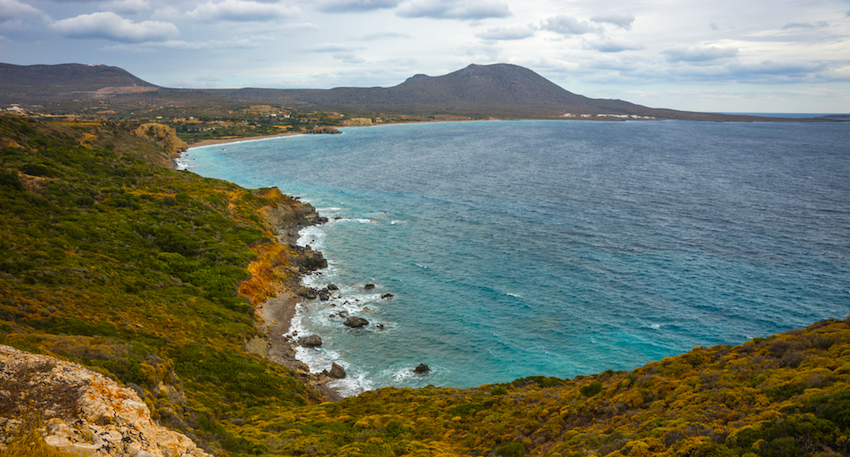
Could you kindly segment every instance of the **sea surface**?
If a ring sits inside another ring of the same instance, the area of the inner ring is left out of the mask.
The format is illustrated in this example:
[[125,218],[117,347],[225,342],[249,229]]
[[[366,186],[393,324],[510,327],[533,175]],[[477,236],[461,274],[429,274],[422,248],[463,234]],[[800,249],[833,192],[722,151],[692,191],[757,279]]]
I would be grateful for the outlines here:
[[[292,324],[299,335],[319,334],[324,343],[320,349],[299,349],[299,357],[318,372],[337,361],[350,375],[334,385],[347,395],[385,386],[474,386],[536,375],[567,377],[609,370],[626,370],[701,346],[740,343],[828,319],[850,317],[850,123],[720,123],[673,121],[599,122],[565,121],[491,121],[346,128],[342,135],[307,135],[192,148],[180,160],[182,166],[200,175],[225,179],[250,188],[273,186],[313,204],[331,222],[302,230],[299,243],[323,251],[330,268],[304,279],[310,286],[338,285],[338,295],[330,301],[305,301]],[[360,331],[344,327],[340,311],[366,318],[371,324]],[[427,375],[414,375],[411,370],[422,362],[433,370]]]

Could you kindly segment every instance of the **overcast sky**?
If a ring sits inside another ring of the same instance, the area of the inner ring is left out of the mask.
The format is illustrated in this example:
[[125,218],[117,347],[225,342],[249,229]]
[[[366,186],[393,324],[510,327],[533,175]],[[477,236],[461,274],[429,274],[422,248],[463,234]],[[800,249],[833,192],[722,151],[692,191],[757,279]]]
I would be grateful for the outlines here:
[[243,87],[310,88],[394,86],[418,72],[437,77],[472,64],[510,63],[529,68],[570,91],[595,98],[617,98],[653,107],[722,112],[850,112],[850,1],[726,0],[640,0],[618,1],[580,0],[314,0],[0,0],[0,62],[22,65],[72,63],[116,65],[149,82],[166,87]]

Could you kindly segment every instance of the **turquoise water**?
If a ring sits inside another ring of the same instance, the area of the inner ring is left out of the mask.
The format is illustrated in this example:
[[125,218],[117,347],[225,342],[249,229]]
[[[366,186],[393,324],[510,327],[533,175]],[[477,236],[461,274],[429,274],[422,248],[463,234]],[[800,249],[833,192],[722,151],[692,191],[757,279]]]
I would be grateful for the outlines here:
[[[342,135],[306,135],[190,149],[181,160],[190,171],[252,187],[276,186],[313,204],[331,222],[302,231],[301,243],[323,251],[331,267],[304,280],[317,288],[332,282],[341,288],[338,296],[329,302],[309,301],[301,305],[292,327],[301,334],[319,334],[325,342],[321,349],[299,349],[299,356],[318,372],[336,362],[344,366],[350,376],[336,385],[347,394],[385,386],[472,386],[534,375],[569,377],[612,369],[628,369],[700,346],[734,344],[850,313],[850,123],[764,123],[503,121],[385,126],[345,129]],[[371,324],[361,331],[343,327],[339,311],[366,318]],[[433,369],[428,376],[414,376],[411,370],[421,362]]]

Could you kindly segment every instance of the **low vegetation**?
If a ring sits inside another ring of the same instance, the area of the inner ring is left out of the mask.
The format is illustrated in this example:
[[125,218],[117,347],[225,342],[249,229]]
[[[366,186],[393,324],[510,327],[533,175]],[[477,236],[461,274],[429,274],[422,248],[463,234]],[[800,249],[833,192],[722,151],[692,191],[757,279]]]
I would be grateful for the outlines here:
[[[257,211],[271,203],[268,194],[162,167],[162,147],[132,134],[134,127],[118,124],[58,125],[0,116],[0,343],[76,361],[118,380],[140,393],[157,421],[185,433],[214,455],[267,455],[401,456],[405,455],[546,456],[822,456],[850,455],[850,321],[833,320],[736,346],[700,348],[626,372],[607,372],[571,379],[536,377],[467,389],[428,387],[420,389],[384,388],[331,404],[305,386],[297,374],[244,351],[245,342],[259,335],[251,302],[235,292],[248,275],[249,264],[272,243]],[[6,387],[0,389],[13,397],[35,396]],[[31,442],[30,435],[13,438],[12,443]],[[6,451],[21,456],[20,447],[9,446]],[[251,297],[265,295],[252,289]]]

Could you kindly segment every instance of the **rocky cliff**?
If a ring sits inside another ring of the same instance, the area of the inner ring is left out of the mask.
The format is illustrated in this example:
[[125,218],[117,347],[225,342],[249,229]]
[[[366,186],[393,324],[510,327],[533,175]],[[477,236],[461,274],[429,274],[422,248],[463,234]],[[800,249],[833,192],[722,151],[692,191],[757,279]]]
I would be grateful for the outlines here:
[[145,123],[138,127],[133,133],[137,136],[148,139],[164,147],[167,154],[173,159],[178,158],[181,153],[187,150],[188,146],[184,141],[177,137],[176,131],[172,127],[156,123]]
[[[208,455],[184,435],[161,427],[154,422],[147,406],[132,389],[120,387],[116,382],[100,374],[76,364],[45,356],[31,354],[6,346],[0,346],[0,449],[16,445],[14,437],[43,437],[44,445],[76,455],[104,457],[203,457]],[[28,449],[35,452],[42,443],[25,443]]]

